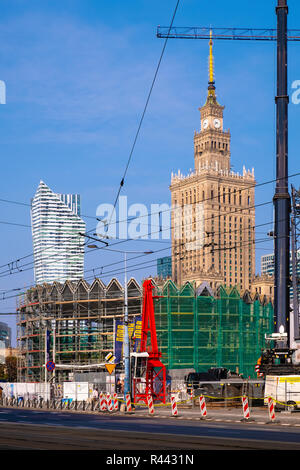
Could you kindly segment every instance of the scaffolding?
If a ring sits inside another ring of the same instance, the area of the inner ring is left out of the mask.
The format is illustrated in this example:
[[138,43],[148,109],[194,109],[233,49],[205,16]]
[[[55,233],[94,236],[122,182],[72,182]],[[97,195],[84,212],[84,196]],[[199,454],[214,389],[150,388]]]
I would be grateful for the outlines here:
[[[58,383],[71,380],[70,372],[75,372],[84,366],[91,366],[89,372],[99,372],[99,363],[104,363],[106,354],[115,352],[116,328],[118,321],[124,319],[124,287],[114,278],[106,285],[98,278],[90,285],[84,280],[75,282],[67,281],[63,284],[56,283],[37,286],[19,296],[17,308],[17,346],[20,352],[18,360],[18,382],[39,382],[52,380]],[[227,289],[221,286],[214,293],[206,281],[197,287],[189,282],[179,289],[170,279],[158,286],[154,281],[156,298],[154,302],[158,347],[162,354],[162,363],[169,369],[192,369],[196,371],[205,371],[211,367],[225,367],[234,372],[238,372],[247,377],[255,377],[255,365],[265,345],[265,334],[273,333],[273,306],[269,299],[256,293],[252,294],[247,291],[242,294],[235,288]],[[129,322],[140,316],[142,311],[142,286],[132,277],[127,283]],[[46,357],[58,365],[74,365],[68,369],[57,368],[47,376],[45,365]],[[117,367],[122,371],[122,362]]]
[[247,290],[242,296],[236,288],[227,289],[221,286],[214,295],[208,284],[203,283],[199,288],[188,282],[179,290],[172,281],[168,281],[161,289],[157,289],[157,297],[155,304],[156,323],[159,348],[162,352],[162,361],[168,369],[192,369],[198,372],[206,371],[212,367],[224,367],[233,372],[241,374],[245,377],[256,377],[255,365],[261,353],[261,349],[265,347],[265,335],[273,332],[273,305],[265,296],[261,296],[256,293],[251,295]]
[[[90,285],[84,280],[74,282],[66,281],[63,285],[56,282],[34,287],[18,297],[17,308],[17,346],[20,352],[18,360],[18,382],[40,382],[47,379],[45,363],[50,360],[59,365],[74,365],[69,370],[57,369],[51,374],[57,383],[69,380],[69,374],[84,365],[91,366],[96,365],[94,371],[98,370],[97,364],[105,362],[105,356],[114,351],[114,331],[116,319],[123,318],[124,312],[124,289],[117,279],[112,279],[107,286],[98,278]],[[127,282],[129,321],[141,314],[141,304],[142,298],[141,289],[136,279],[132,278]]]

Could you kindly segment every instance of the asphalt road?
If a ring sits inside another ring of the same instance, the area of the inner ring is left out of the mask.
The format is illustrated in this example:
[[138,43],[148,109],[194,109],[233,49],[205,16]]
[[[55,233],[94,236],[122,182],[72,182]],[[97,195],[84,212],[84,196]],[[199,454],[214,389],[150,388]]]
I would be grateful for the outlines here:
[[57,411],[30,410],[22,409],[2,409],[0,413],[0,450],[112,450],[116,452],[120,450],[183,450],[191,449],[200,450],[300,450],[300,428],[275,428],[271,426],[246,423],[211,423],[200,421],[179,420],[170,417],[158,418],[146,416],[126,415],[115,414],[110,416],[101,414],[73,413]]

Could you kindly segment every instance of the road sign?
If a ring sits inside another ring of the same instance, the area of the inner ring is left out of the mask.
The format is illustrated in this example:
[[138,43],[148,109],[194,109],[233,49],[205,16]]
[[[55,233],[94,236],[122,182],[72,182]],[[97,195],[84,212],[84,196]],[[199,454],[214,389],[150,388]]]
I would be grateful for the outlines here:
[[55,368],[55,363],[53,361],[49,361],[46,363],[46,367],[49,372],[54,370]]
[[105,364],[105,366],[107,370],[109,373],[110,374],[112,373],[116,366],[116,364],[115,364],[107,363],[109,364]]
[[106,357],[105,358],[106,362],[111,364],[114,363],[114,362],[116,358],[112,353],[108,353]]

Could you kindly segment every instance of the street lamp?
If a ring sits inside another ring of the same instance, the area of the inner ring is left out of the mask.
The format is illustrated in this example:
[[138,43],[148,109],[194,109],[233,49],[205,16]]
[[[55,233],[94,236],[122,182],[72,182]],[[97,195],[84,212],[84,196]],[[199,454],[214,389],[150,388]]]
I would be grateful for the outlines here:
[[[126,394],[131,394],[130,377],[130,346],[129,342],[128,321],[128,300],[127,277],[127,254],[130,253],[152,254],[154,252],[151,250],[143,251],[139,251],[117,250],[109,248],[102,248],[106,250],[118,252],[124,254],[124,345],[123,349],[124,365],[124,376],[125,374],[124,383],[124,400],[126,404]],[[98,248],[94,245],[90,245],[89,248]]]
[[126,404],[126,394],[131,394],[130,377],[130,346],[129,342],[128,321],[128,300],[127,277],[127,253],[139,253],[150,254],[154,252],[149,250],[150,251],[137,252],[139,251],[129,251],[131,252],[124,251],[124,311],[124,370],[125,376],[124,385],[124,399]]

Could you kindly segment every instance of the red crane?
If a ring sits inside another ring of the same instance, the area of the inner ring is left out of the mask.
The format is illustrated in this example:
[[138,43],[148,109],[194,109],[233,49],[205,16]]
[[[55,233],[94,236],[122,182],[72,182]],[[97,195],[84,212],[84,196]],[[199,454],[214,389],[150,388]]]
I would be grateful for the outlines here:
[[[154,402],[166,403],[166,368],[160,359],[162,354],[158,348],[155,320],[154,311],[154,304],[153,299],[158,297],[153,295],[153,291],[154,287],[151,280],[145,280],[143,284],[143,296],[142,327],[140,352],[134,354],[135,358],[135,362],[133,382],[133,388],[134,402],[137,403],[140,401],[147,403],[147,396],[152,395]],[[147,346],[148,334],[150,330],[150,342]]]

